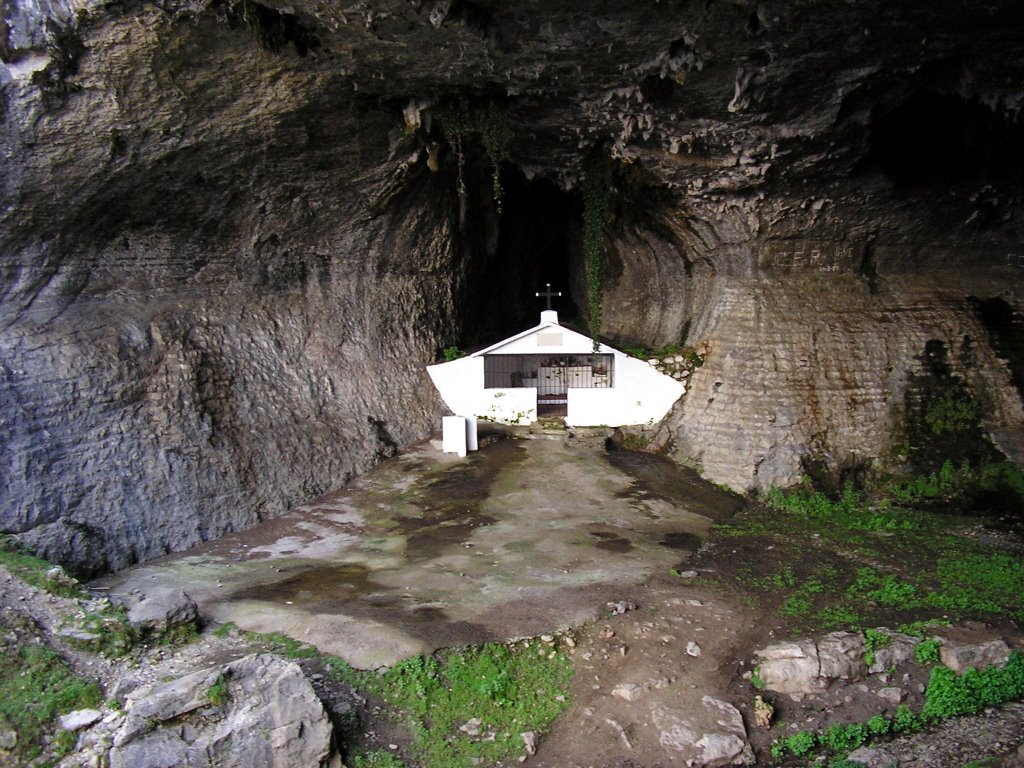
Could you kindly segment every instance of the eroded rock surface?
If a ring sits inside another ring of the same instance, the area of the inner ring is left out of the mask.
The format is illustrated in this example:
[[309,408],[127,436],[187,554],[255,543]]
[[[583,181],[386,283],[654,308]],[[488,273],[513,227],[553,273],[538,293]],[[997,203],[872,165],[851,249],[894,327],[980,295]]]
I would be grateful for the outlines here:
[[109,755],[111,768],[134,768],[141,766],[221,765],[256,768],[308,766],[312,768],[327,764],[332,750],[332,728],[321,702],[296,664],[268,655],[251,655],[214,669],[200,671],[171,682],[137,689],[126,696],[126,716],[114,734]]
[[758,652],[760,678],[766,689],[780,693],[797,694],[813,693],[825,690],[835,680],[853,681],[864,677],[869,670],[865,661],[866,648],[863,635],[857,632],[833,632],[816,641],[804,640],[770,645]]

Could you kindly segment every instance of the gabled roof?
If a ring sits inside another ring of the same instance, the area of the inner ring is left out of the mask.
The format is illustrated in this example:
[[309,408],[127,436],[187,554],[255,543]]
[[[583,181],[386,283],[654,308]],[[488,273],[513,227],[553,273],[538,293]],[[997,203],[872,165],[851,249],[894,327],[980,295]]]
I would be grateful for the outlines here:
[[[469,357],[477,357],[497,352],[503,348],[515,342],[548,329],[553,329],[564,335],[568,335],[578,342],[582,342],[592,348],[593,340],[589,337],[561,325],[555,320],[543,319],[540,324],[471,354]],[[512,354],[533,354],[549,352],[555,354],[558,350],[554,348],[540,349],[529,353],[520,351]],[[617,351],[603,344],[598,344],[598,352],[608,354]]]

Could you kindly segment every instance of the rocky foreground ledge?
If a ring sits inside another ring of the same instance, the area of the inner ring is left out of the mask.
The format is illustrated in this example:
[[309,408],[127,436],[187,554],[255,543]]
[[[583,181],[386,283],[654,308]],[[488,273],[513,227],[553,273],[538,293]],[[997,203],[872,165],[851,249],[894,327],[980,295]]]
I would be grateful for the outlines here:
[[[692,598],[680,601],[656,582],[608,608],[607,617],[564,637],[547,638],[548,646],[566,651],[577,673],[568,706],[549,734],[531,734],[515,764],[546,768],[569,765],[619,765],[632,758],[637,765],[723,766],[771,763],[769,744],[799,733],[867,720],[868,713],[887,717],[921,709],[929,667],[918,662],[921,645],[949,670],[1000,668],[1022,643],[1020,635],[976,624],[931,629],[925,639],[881,628],[867,632],[840,632],[755,648],[756,622],[695,586]],[[352,694],[327,685],[314,655],[298,662],[260,651],[250,635],[205,631],[182,643],[160,644],[160,638],[181,638],[194,618],[186,595],[170,592],[139,593],[122,609],[103,598],[64,597],[39,589],[0,569],[0,620],[8,630],[3,639],[6,650],[43,645],[54,648],[80,677],[100,682],[103,703],[61,714],[57,729],[42,740],[43,753],[66,768],[161,768],[188,765],[342,768],[354,732],[400,754],[402,740],[381,710],[363,700],[361,710],[353,711]],[[1019,766],[1024,705],[1017,701],[921,731],[869,743],[843,758],[868,768],[893,765],[938,768],[964,765],[979,755],[996,755],[987,766]],[[136,649],[119,659],[114,635],[125,629],[135,633]],[[0,733],[5,756],[14,755],[19,734]],[[591,755],[581,748],[580,737],[601,747]]]

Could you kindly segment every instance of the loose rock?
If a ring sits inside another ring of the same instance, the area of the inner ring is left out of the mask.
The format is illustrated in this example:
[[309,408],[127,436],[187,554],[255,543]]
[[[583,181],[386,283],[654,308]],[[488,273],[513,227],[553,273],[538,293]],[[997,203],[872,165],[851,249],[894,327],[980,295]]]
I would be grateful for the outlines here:
[[[200,671],[171,682],[136,689],[126,697],[127,717],[116,733],[110,755],[110,768],[155,768],[212,763],[229,768],[292,768],[296,766],[319,766],[330,758],[332,729],[322,704],[296,664],[267,655],[251,655],[217,668]],[[226,688],[215,697],[210,690],[215,686]]]

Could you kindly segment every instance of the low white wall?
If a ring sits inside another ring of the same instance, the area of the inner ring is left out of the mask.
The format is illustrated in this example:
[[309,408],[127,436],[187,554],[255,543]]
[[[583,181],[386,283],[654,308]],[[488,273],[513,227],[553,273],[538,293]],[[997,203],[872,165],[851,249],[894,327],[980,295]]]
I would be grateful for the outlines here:
[[467,357],[450,362],[429,366],[427,370],[443,400],[453,414],[461,416],[475,416],[505,423],[528,424],[537,419],[537,391],[533,389],[484,389],[484,357]]
[[[614,388],[569,389],[567,395],[568,403],[566,423],[572,426],[617,426],[659,422],[685,390],[681,383],[657,371],[647,363],[610,349],[603,349],[614,354]],[[444,402],[455,415],[474,416],[506,423],[527,424],[537,419],[537,390],[530,388],[484,389],[484,357],[469,357],[428,367],[428,371]]]
[[614,388],[569,389],[566,423],[571,426],[617,426],[654,423],[660,421],[685,390],[681,383],[657,371],[647,363],[616,352],[615,357]]
[[511,388],[507,389],[485,389],[481,394],[475,414],[482,418],[512,424],[529,424],[537,420],[537,390],[530,388]]

